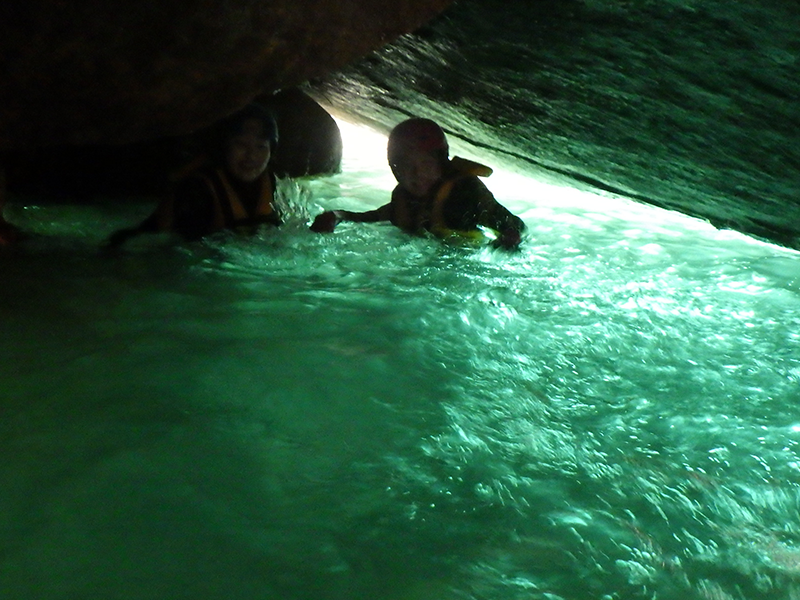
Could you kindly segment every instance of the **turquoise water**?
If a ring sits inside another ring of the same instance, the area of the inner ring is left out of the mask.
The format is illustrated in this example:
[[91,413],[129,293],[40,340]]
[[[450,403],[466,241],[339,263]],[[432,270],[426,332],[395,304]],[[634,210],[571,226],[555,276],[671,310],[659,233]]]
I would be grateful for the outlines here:
[[97,251],[108,232],[136,221],[151,209],[146,202],[115,206],[10,206],[8,217],[39,235],[18,250],[0,254],[0,320],[0,598],[273,599],[359,600],[712,598],[800,598],[800,255],[625,200],[497,173],[487,182],[505,204],[524,218],[529,228],[522,252],[511,254],[411,238],[385,225],[342,224],[332,236],[307,232],[308,218],[325,207],[369,208],[385,201],[392,183],[382,159],[381,140],[347,145],[344,175],[282,186],[296,215],[284,228],[249,239],[223,237],[188,246],[157,238],[138,240],[116,256]]

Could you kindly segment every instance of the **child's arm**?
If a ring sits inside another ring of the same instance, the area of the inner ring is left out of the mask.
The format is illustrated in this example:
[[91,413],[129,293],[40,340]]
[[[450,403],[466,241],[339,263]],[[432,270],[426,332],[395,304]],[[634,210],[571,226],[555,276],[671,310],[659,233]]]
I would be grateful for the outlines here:
[[520,218],[509,211],[494,199],[493,202],[483,213],[486,222],[482,224],[492,229],[497,232],[498,236],[492,245],[495,247],[501,247],[507,249],[513,249],[518,247],[521,242],[521,235],[525,228],[524,222]]
[[510,249],[518,247],[521,241],[521,234],[525,228],[524,222],[497,201],[491,192],[478,178],[466,178],[459,182],[459,195],[471,199],[472,209],[474,217],[473,223],[489,228],[497,232],[498,236],[492,245],[499,247]]
[[374,222],[390,220],[390,203],[371,211],[361,212],[357,212],[342,210],[325,211],[316,217],[310,228],[312,231],[320,233],[334,231],[336,225],[342,221],[363,222]]

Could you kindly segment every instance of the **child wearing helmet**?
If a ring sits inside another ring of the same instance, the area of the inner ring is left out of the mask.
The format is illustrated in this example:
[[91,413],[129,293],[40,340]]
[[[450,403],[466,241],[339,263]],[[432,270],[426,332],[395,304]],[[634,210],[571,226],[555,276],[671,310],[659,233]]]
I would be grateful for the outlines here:
[[160,203],[155,212],[137,227],[116,232],[109,240],[109,246],[116,246],[138,233],[172,231],[188,240],[195,240],[222,230],[253,231],[262,224],[279,225],[283,222],[274,202],[275,178],[268,166],[278,140],[277,126],[271,112],[257,104],[250,104],[216,126],[210,154],[189,165],[188,172],[179,177],[173,194]]
[[393,129],[389,137],[387,155],[390,167],[398,183],[393,192],[389,203],[373,211],[355,212],[340,210],[328,211],[317,216],[311,227],[315,232],[331,232],[340,221],[371,222],[388,221],[407,232],[414,234],[426,231],[443,238],[455,235],[473,237],[481,235],[479,227],[492,228],[498,235],[493,245],[506,248],[515,248],[519,245],[524,227],[522,220],[500,205],[479,178],[491,175],[491,168],[457,157],[450,159],[446,137],[440,126],[430,119],[413,118],[402,122]]

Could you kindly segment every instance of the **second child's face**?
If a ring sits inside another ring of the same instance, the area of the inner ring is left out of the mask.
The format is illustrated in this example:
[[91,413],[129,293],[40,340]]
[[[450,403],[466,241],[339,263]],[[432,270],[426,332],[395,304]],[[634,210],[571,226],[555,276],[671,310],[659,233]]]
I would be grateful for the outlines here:
[[261,135],[261,123],[256,119],[244,121],[241,132],[228,140],[225,153],[226,165],[231,175],[244,182],[249,183],[259,178],[265,170],[271,157],[271,151],[270,142]]
[[413,195],[419,197],[426,196],[437,182],[442,178],[443,174],[441,159],[436,153],[413,153],[402,157],[391,166],[400,186]]

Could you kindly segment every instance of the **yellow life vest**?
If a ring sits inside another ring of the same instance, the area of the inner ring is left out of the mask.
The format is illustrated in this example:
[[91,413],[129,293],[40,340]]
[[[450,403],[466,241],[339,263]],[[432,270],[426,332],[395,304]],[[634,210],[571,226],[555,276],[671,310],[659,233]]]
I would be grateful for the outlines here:
[[[271,178],[268,173],[262,174],[258,200],[253,214],[248,214],[239,197],[234,190],[225,174],[221,170],[217,170],[216,174],[222,184],[224,192],[224,197],[220,197],[215,186],[209,177],[204,178],[214,198],[214,229],[233,228],[243,226],[259,225],[264,218],[274,214],[273,202],[274,194]],[[233,221],[229,223],[224,212],[223,202],[227,203]]]
[[[220,168],[213,172],[222,187],[221,194],[210,175],[200,175],[201,179],[206,183],[213,199],[213,213],[212,230],[217,231],[225,229],[245,230],[250,231],[274,213],[274,190],[271,176],[266,172],[261,178],[261,186],[257,203],[253,214],[249,214],[225,174]],[[157,209],[158,230],[165,231],[171,230],[174,220],[174,197],[163,203]],[[228,209],[226,216],[226,206]]]
[[445,204],[457,182],[467,176],[489,177],[493,171],[490,167],[470,160],[454,156],[450,163],[455,168],[456,173],[448,178],[441,184],[434,197],[432,206],[429,230],[438,237],[449,238],[453,237],[477,241],[482,241],[487,238],[481,229],[465,230],[455,230],[447,227],[443,213]]

